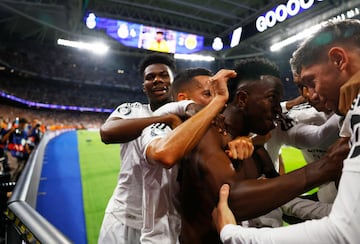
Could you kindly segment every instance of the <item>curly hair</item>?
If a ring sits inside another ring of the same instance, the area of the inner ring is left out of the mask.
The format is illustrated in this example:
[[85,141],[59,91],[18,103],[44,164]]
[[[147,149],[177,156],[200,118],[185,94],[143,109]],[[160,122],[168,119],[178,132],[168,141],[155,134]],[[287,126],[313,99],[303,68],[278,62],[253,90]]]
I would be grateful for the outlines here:
[[239,85],[245,82],[251,82],[260,80],[262,75],[270,75],[275,77],[280,78],[280,72],[278,67],[273,63],[269,60],[264,58],[252,58],[246,59],[241,60],[234,65],[234,69],[237,73],[237,77],[229,79],[228,84],[229,97],[228,102],[232,102],[238,89]]
[[156,54],[151,54],[146,56],[140,63],[139,68],[139,72],[142,77],[144,74],[144,70],[145,70],[147,66],[154,64],[164,64],[168,66],[173,72],[174,74],[176,71],[176,67],[174,59],[169,55],[154,53]]

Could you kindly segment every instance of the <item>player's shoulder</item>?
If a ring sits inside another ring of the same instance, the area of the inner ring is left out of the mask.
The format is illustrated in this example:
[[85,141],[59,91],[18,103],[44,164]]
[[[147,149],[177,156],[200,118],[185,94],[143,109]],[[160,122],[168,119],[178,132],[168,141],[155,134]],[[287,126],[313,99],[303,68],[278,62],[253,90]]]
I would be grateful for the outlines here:
[[143,114],[144,112],[145,114],[149,113],[149,108],[148,104],[143,104],[139,102],[134,102],[132,103],[123,103],[116,108],[114,112],[119,116],[122,117],[131,117]]

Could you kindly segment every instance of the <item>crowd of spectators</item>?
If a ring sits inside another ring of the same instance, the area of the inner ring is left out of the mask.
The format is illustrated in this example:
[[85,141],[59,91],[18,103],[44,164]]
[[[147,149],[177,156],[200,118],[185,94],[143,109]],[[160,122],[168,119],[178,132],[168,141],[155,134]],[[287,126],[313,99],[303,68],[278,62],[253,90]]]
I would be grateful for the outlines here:
[[121,88],[95,85],[91,85],[83,83],[68,82],[52,80],[45,80],[40,78],[28,76],[14,71],[10,72],[4,70],[0,72],[0,90],[8,94],[30,101],[49,104],[90,107],[99,108],[106,108],[111,109],[116,107],[119,103],[130,100],[139,101],[143,100],[144,96],[141,90],[133,91],[125,90]]
[[83,112],[77,111],[68,111],[45,109],[35,109],[20,107],[16,107],[12,105],[1,105],[0,110],[1,116],[3,117],[7,124],[11,123],[15,118],[19,116],[27,118],[30,121],[34,119],[38,119],[41,123],[41,124],[45,126],[46,130],[51,130],[68,128],[81,129],[95,129],[100,128],[100,126],[110,114],[106,113]]
[[[142,90],[141,78],[138,72],[138,65],[140,57],[136,55],[122,55],[118,53],[109,53],[104,56],[100,56],[80,50],[58,46],[54,44],[39,45],[31,41],[18,43],[14,41],[10,42],[0,41],[0,91],[31,102],[60,105],[96,108],[112,110],[119,104],[126,102],[146,102],[146,98]],[[32,106],[31,114],[37,113],[48,114],[43,116],[46,121],[51,113],[51,118],[60,118],[46,124],[65,124],[70,121],[72,125],[80,123],[86,124],[84,113],[76,112],[69,112],[64,114],[57,110],[38,111]],[[217,63],[206,64],[195,62],[188,62],[177,60],[178,70],[193,66],[206,67],[212,70],[217,70]],[[87,116],[103,117],[97,113]],[[20,113],[27,113],[25,109]],[[0,111],[3,116],[3,107]],[[76,121],[80,117],[80,121]]]
[[108,54],[105,56],[101,56],[81,50],[54,45],[40,45],[33,42],[27,42],[19,44],[15,42],[0,45],[0,61],[4,64],[31,74],[37,77],[41,77],[47,79],[69,81],[73,82],[103,85],[131,90],[134,86],[133,82],[141,80],[137,71],[137,59],[133,57],[127,57],[124,60],[121,56],[114,54]]

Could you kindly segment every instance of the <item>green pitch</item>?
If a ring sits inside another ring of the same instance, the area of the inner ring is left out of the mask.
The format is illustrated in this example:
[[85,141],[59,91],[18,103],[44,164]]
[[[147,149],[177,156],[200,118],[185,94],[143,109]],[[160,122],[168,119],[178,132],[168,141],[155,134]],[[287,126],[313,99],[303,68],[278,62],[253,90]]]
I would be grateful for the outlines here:
[[[283,146],[281,150],[282,156],[284,162],[285,172],[287,173],[304,166],[305,164],[306,166],[306,162],[300,150],[297,149],[292,147],[284,146]],[[318,188],[315,188],[304,194],[312,194],[318,190]]]
[[[87,238],[89,244],[96,244],[105,209],[108,201],[116,185],[120,165],[119,146],[118,144],[106,145],[102,143],[98,131],[88,131],[82,130],[78,132],[78,141],[81,173],[82,179],[83,197],[85,216],[86,220]],[[300,151],[291,147],[282,147],[282,154],[285,166],[285,171],[289,172],[305,165],[305,162]]]
[[292,147],[284,146],[283,146],[281,150],[282,157],[284,162],[285,170],[286,173],[290,172],[301,167],[303,167],[306,163],[300,150],[298,150]]
[[114,144],[106,145],[101,142],[100,136],[98,131],[88,131],[82,130],[78,132],[78,142],[82,183],[84,208],[87,234],[87,239],[89,244],[96,244],[105,209],[108,201],[116,185],[120,165],[119,144]]

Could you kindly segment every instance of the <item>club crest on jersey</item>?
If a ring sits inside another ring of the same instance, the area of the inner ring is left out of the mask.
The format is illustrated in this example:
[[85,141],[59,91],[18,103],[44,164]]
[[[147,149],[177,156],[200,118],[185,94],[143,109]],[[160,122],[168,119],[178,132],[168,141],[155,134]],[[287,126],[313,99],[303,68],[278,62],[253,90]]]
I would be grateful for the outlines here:
[[122,104],[122,106],[121,104],[117,110],[120,114],[125,115],[127,115],[131,113],[131,108],[130,104]]

